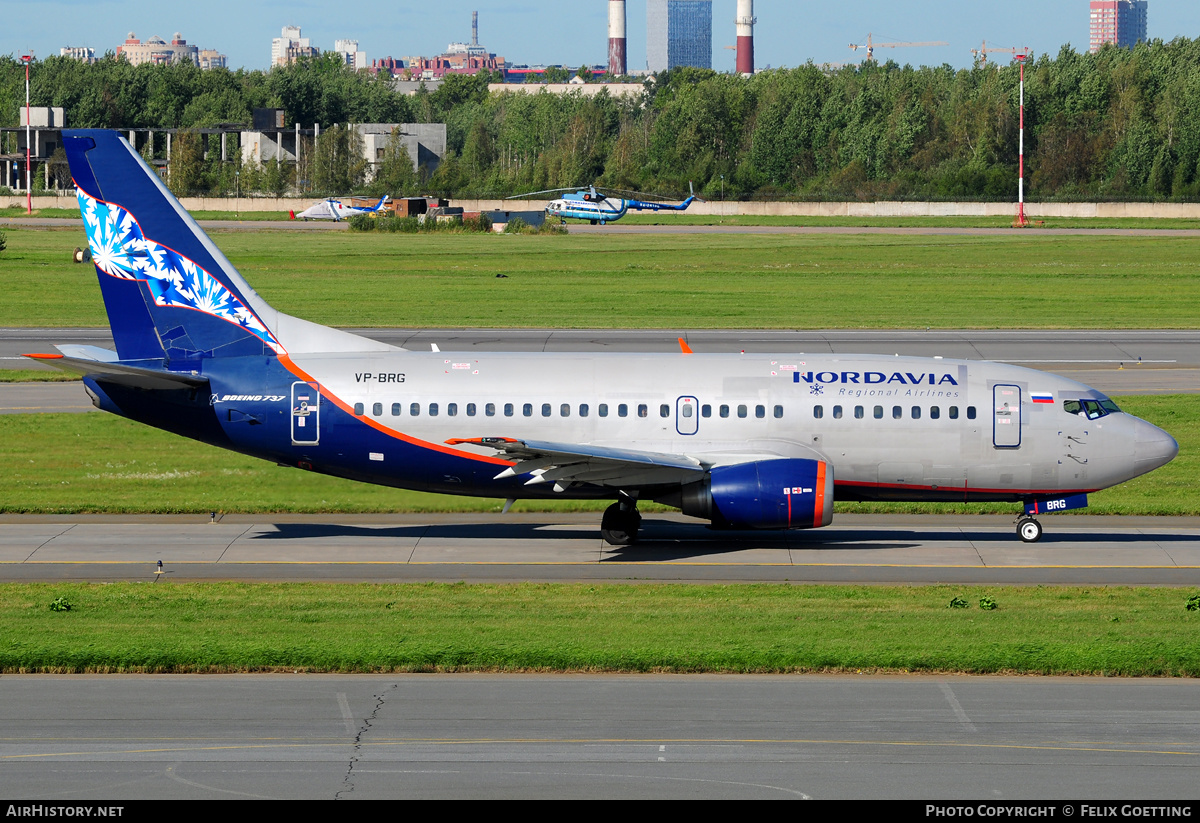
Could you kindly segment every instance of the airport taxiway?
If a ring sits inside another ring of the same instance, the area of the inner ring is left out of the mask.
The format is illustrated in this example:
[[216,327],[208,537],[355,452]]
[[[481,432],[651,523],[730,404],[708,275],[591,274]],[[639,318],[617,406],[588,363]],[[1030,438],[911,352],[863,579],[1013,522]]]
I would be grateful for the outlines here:
[[1046,535],[1036,544],[1023,544],[1015,535],[1013,516],[838,515],[833,526],[818,530],[783,532],[724,532],[707,529],[702,522],[674,513],[646,513],[640,541],[631,547],[611,547],[599,537],[599,513],[492,513],[462,514],[288,515],[209,515],[0,515],[0,581],[181,581],[214,580],[355,582],[469,581],[474,582],[569,581],[711,583],[716,582],[1043,584],[1190,586],[1200,584],[1200,517],[1049,516],[1042,519]]
[[1023,800],[1058,799],[1037,816],[1071,817],[1080,807],[1060,800],[1142,799],[1135,806],[1185,806],[1193,812],[1200,758],[1200,687],[1189,679],[824,675],[374,675],[242,674],[238,675],[20,676],[0,678],[0,759],[6,804],[28,797],[46,805],[173,799],[784,799],[877,798],[970,802],[973,817],[1009,817]]

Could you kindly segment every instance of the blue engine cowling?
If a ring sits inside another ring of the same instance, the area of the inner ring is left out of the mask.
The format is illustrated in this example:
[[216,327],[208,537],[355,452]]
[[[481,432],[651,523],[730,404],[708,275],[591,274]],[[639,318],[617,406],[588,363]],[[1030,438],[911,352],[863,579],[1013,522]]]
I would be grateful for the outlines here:
[[754,529],[781,529],[814,528],[830,525],[833,516],[834,482],[833,467],[824,461],[813,459],[775,459],[713,468],[707,479],[683,488],[681,506],[685,514],[709,519],[717,528]]

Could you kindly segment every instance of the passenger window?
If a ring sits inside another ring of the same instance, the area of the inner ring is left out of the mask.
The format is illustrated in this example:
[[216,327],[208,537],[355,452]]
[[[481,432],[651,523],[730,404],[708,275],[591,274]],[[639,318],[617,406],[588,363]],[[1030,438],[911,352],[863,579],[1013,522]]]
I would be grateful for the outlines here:
[[648,417],[648,404],[639,404],[637,414],[638,412],[638,417],[644,418]]
[[976,407],[970,405],[967,409],[967,418],[972,420],[976,418]]
[[854,411],[854,415],[855,419],[863,419],[865,415],[865,411],[863,406],[856,406]]
[[509,417],[514,416],[514,405],[511,403],[506,403],[504,406],[504,416]]
[[455,403],[449,403],[447,406],[447,416],[456,416],[458,411],[458,405]]
[[843,416],[843,408],[839,405],[833,407],[833,418],[837,419],[841,419]]
[[439,411],[439,407],[437,403],[429,403],[429,415],[433,417],[438,416]]
[[607,404],[598,404],[598,416],[602,418],[607,418],[609,409]]
[[728,405],[721,405],[719,411],[719,416],[722,418],[728,418],[730,410]]
[[523,416],[527,417],[531,417],[533,413],[533,406],[529,403],[525,403],[522,408]]
[[712,413],[712,407],[709,403],[701,406],[701,416],[704,418],[710,418]]
[[420,414],[420,405],[417,403],[412,403],[410,406],[410,415],[417,418]]
[[775,418],[780,420],[783,416],[783,405],[775,405],[773,412]]
[[737,416],[740,418],[746,418],[748,414],[748,409],[747,405],[740,404],[737,409]]
[[815,405],[813,409],[813,415],[815,419],[819,419],[823,418],[823,406],[819,405]]
[[951,419],[959,419],[959,410],[957,406],[951,406],[948,410],[948,417]]
[[920,419],[922,414],[921,407],[917,406],[912,406],[911,411],[912,419]]
[[551,411],[551,404],[547,403],[543,403],[541,409],[541,415],[544,417],[550,417],[552,412]]
[[560,416],[565,418],[570,416],[570,405],[565,403],[560,405]]
[[588,404],[581,404],[579,408],[579,416],[585,418],[589,416],[589,408]]
[[487,403],[485,406],[485,415],[489,417],[495,416],[496,412],[496,407],[494,403]]
[[466,416],[472,417],[476,416],[477,410],[476,404],[472,403],[468,403],[466,407]]
[[372,413],[375,417],[382,416],[383,412],[383,403],[374,403],[372,409]]
[[873,415],[875,419],[882,419],[884,415],[884,408],[880,405],[875,405],[873,411]]
[[391,407],[391,416],[396,417],[401,416],[401,408],[402,408],[400,403],[393,403]]
[[622,418],[627,417],[628,413],[628,408],[627,404],[619,404],[618,409],[618,416]]
[[893,406],[892,413],[892,419],[902,419],[902,407],[898,406]]
[[755,410],[755,414],[756,418],[761,419],[765,418],[766,414],[765,406],[761,405],[756,405]]
[[665,418],[669,417],[670,413],[670,408],[668,404],[660,404],[660,417]]
[[360,416],[364,414],[364,403],[355,403],[353,409],[355,416]]

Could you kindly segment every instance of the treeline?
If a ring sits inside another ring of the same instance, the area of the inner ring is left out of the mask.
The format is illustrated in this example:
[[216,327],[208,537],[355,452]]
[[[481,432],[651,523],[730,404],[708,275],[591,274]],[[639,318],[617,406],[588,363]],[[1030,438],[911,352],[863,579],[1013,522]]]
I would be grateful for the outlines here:
[[[705,198],[958,199],[1010,200],[1016,198],[1018,157],[1018,67],[993,63],[968,69],[870,64],[828,71],[814,65],[762,72],[750,78],[685,68],[662,74],[637,98],[487,92],[488,75],[450,77],[437,90],[398,95],[388,80],[350,71],[329,57],[268,71],[199,70],[187,65],[133,67],[110,56],[90,66],[65,58],[48,58],[32,68],[33,105],[64,107],[67,125],[79,127],[187,129],[248,122],[253,107],[283,107],[290,125],[319,123],[331,146],[311,146],[309,167],[243,168],[235,153],[225,165],[193,148],[187,191],[290,190],[407,194],[419,191],[485,197],[592,183],[621,189],[679,195],[692,180]],[[1026,192],[1032,200],[1200,199],[1200,119],[1190,115],[1200,110],[1200,40],[1180,39],[1084,55],[1064,46],[1055,57],[1040,55],[1026,66]],[[397,144],[377,168],[354,160],[354,137],[330,126],[356,122],[445,122],[450,150],[435,172],[414,174]],[[24,97],[24,68],[12,57],[0,59],[0,121],[15,126]]]

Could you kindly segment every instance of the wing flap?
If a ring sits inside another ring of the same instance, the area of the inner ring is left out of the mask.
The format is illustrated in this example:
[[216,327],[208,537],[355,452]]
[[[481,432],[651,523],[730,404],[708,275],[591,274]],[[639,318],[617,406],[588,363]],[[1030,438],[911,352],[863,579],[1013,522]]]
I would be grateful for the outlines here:
[[552,483],[557,491],[563,491],[572,484],[585,483],[625,489],[635,487],[683,484],[701,479],[709,468],[699,460],[685,455],[662,453],[579,444],[568,444],[497,437],[446,440],[448,445],[474,445],[493,449],[518,463],[498,474],[496,479],[527,474],[534,475],[525,485]]

